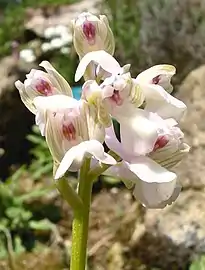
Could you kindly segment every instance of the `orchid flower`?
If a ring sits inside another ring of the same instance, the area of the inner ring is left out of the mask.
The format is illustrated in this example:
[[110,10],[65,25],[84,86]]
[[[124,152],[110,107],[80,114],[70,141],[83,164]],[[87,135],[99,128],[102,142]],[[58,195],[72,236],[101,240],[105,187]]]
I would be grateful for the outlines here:
[[133,108],[137,108],[141,106],[144,101],[144,97],[143,93],[140,88],[139,84],[132,78],[129,72],[130,64],[121,67],[114,57],[113,57],[104,51],[97,51],[86,54],[81,60],[75,74],[75,80],[78,81],[84,74],[88,65],[92,62],[94,64],[93,71],[93,77],[98,81],[105,79],[99,86],[95,80],[87,80],[84,84],[82,88],[82,98],[91,103],[96,105],[99,109],[99,121],[105,121],[104,124],[108,126],[111,125],[111,116],[117,118],[121,115],[128,115],[132,113]]
[[[122,117],[129,116],[133,115],[135,109],[139,107],[143,104],[144,100],[144,95],[142,90],[136,80],[132,79],[130,73],[128,72],[121,75],[117,75],[106,78],[102,84],[98,85],[95,80],[90,80],[85,82],[82,88],[82,98],[90,103],[95,104],[99,108],[99,116],[101,122],[103,118],[109,120],[111,116],[118,120]],[[111,123],[108,120],[107,123]]]
[[72,96],[72,92],[71,88],[67,82],[54,68],[48,61],[43,61],[40,65],[40,66],[45,68],[46,72],[40,70],[32,69],[30,73],[26,75],[26,79],[23,84],[21,81],[16,81],[15,84],[16,87],[19,91],[21,99],[25,105],[32,113],[36,114],[36,109],[33,102],[35,97],[40,96],[50,96],[58,94],[62,94],[73,97]]
[[72,25],[73,33],[73,39],[75,50],[81,59],[86,53],[93,51],[103,50],[113,55],[115,47],[115,42],[114,37],[107,18],[105,15],[96,16],[88,12],[83,12],[75,19],[71,21]]
[[[106,137],[105,141],[107,145],[111,150],[116,152],[122,159],[120,163],[110,168],[106,173],[106,174],[121,178],[124,181],[128,188],[134,187],[133,194],[136,198],[140,200],[143,205],[149,208],[162,208],[176,200],[181,190],[179,183],[177,181],[177,175],[167,169],[170,169],[181,161],[185,154],[189,153],[189,146],[183,142],[183,133],[177,126],[177,122],[173,119],[168,119],[164,120],[156,114],[151,113],[138,109],[139,112],[136,115],[135,121],[123,123],[123,128],[121,128],[121,144],[117,139],[112,126],[106,129]],[[138,136],[135,136],[137,132],[133,131],[135,127],[138,131]]]
[[67,170],[72,171],[78,171],[81,167],[84,157],[88,156],[93,157],[100,162],[107,164],[116,164],[115,159],[106,153],[104,151],[102,143],[104,142],[105,130],[103,126],[97,121],[97,113],[96,108],[90,105],[86,102],[82,100],[78,101],[69,96],[59,95],[44,97],[36,97],[34,100],[34,104],[37,110],[37,122],[42,133],[44,133],[51,153],[55,162],[60,164],[55,175],[55,180],[63,176]]
[[175,75],[176,71],[176,69],[174,66],[165,64],[160,64],[162,65],[156,65],[142,72],[138,75],[136,79],[145,84],[152,84],[159,85],[165,89],[168,93],[171,93],[173,91],[173,87],[171,83],[171,78]]
[[173,88],[171,84],[171,77],[175,74],[176,70],[174,66],[168,65],[156,65],[144,71],[137,76],[136,81],[141,87],[144,93],[146,102],[145,103],[144,109],[158,114],[164,119],[169,118],[173,118],[178,121],[182,118],[186,110],[186,105],[181,101],[174,97],[168,94],[172,92]]

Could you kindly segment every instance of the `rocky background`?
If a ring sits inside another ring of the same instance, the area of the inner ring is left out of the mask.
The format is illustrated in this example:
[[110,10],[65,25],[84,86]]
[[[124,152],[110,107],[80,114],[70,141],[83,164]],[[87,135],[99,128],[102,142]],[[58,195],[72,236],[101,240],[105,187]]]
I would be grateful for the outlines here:
[[[116,39],[116,58],[123,63],[131,63],[133,76],[149,66],[160,63],[168,63],[176,66],[177,74],[173,80],[175,87],[174,94],[187,104],[188,112],[182,125],[187,141],[192,147],[188,158],[176,169],[183,187],[183,192],[175,203],[163,210],[145,210],[120,183],[116,183],[113,179],[101,179],[94,188],[90,227],[89,252],[89,262],[88,269],[99,270],[140,270],[147,269],[176,270],[181,269],[200,270],[205,269],[205,191],[205,33],[205,0],[199,0],[132,0],[111,0],[99,2],[84,0],[73,3],[63,1],[59,4],[46,4],[35,6],[29,6],[23,0],[10,7],[0,6],[0,49],[0,163],[0,177],[3,181],[0,185],[0,249],[5,250],[5,254],[0,251],[0,269],[49,269],[53,270],[64,269],[69,266],[69,256],[65,255],[70,246],[72,216],[70,210],[54,190],[42,193],[34,192],[51,187],[51,162],[48,151],[41,138],[33,131],[34,117],[22,104],[18,93],[13,84],[18,79],[24,80],[26,74],[32,67],[36,67],[44,59],[49,60],[68,80],[74,86],[73,73],[77,64],[77,58],[71,45],[72,39],[68,22],[81,12],[87,10],[94,13],[107,13]],[[32,212],[28,219],[21,218],[19,213],[9,210],[11,203],[13,208]],[[12,244],[8,245],[8,237],[1,236],[1,228],[4,224],[8,225]],[[19,205],[12,197],[18,198],[25,194],[31,194]],[[16,217],[23,221],[22,226],[16,226]],[[39,172],[39,165],[46,165],[47,170]],[[15,178],[15,186],[12,190],[9,181]],[[53,226],[41,222],[45,218]],[[28,228],[30,220],[37,222]],[[14,253],[14,266],[10,257]],[[5,223],[5,219],[9,219],[9,223]],[[11,14],[11,9],[17,11]]]

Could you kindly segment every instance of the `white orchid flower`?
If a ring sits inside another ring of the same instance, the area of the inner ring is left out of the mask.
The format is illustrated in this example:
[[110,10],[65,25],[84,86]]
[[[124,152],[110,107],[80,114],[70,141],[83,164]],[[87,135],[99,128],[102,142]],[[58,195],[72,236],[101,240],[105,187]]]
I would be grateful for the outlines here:
[[129,72],[121,75],[114,75],[105,79],[103,83],[100,85],[97,84],[96,81],[92,80],[85,82],[82,88],[82,98],[83,98],[90,103],[95,104],[99,109],[99,115],[100,121],[107,121],[104,124],[108,123],[107,127],[112,122],[109,122],[110,116],[114,117],[118,120],[122,117],[133,115],[135,109],[139,107],[143,104],[144,100],[144,95],[138,83],[133,79],[132,80],[131,76]]
[[173,88],[171,84],[171,77],[175,74],[176,70],[174,66],[168,65],[156,65],[144,71],[137,76],[136,81],[141,87],[144,93],[146,102],[144,109],[158,114],[164,119],[169,118],[173,118],[178,121],[181,119],[185,112],[187,107],[183,102],[172,96],[168,93],[171,93]]
[[15,86],[19,91],[21,99],[25,105],[32,113],[36,114],[36,109],[33,102],[35,97],[40,96],[49,96],[58,94],[62,94],[67,95],[72,97],[72,92],[71,88],[67,82],[54,68],[48,61],[43,61],[39,66],[44,67],[47,72],[47,73],[40,70],[32,69],[30,73],[26,75],[26,79],[23,84],[20,80],[15,82]]
[[135,119],[129,123],[129,120],[121,125],[121,144],[116,138],[113,127],[107,128],[105,141],[108,147],[119,155],[123,159],[122,162],[110,168],[106,173],[106,174],[121,178],[124,181],[128,188],[134,187],[133,194],[136,198],[140,200],[143,205],[149,208],[162,208],[176,200],[180,192],[181,188],[177,180],[177,175],[167,169],[171,168],[181,161],[185,154],[189,153],[189,146],[183,143],[183,134],[180,129],[176,126],[177,122],[173,119],[164,120],[156,114],[146,112],[139,109],[139,112]]
[[115,47],[115,42],[114,37],[107,18],[105,15],[96,16],[88,12],[82,12],[76,19],[72,20],[73,38],[74,46],[79,57],[82,58],[86,53],[94,51],[103,50],[113,55]]
[[63,176],[67,170],[74,171],[78,171],[81,167],[84,157],[87,156],[93,157],[100,162],[107,164],[116,164],[115,159],[106,153],[104,151],[103,145],[105,132],[104,128],[97,120],[97,109],[86,102],[82,100],[78,101],[69,96],[59,95],[44,97],[36,97],[34,100],[34,104],[37,110],[37,116],[38,120],[37,122],[42,133],[45,133],[46,139],[51,153],[55,162],[60,164],[55,174],[55,180]]
[[138,79],[141,83],[148,84],[152,84],[159,85],[165,89],[168,93],[171,93],[173,91],[173,87],[171,83],[171,78],[175,75],[176,71],[176,69],[174,66],[166,64],[159,64],[161,65],[156,65],[142,72],[137,76],[137,81]]
[[125,73],[129,71],[130,65],[126,65],[122,68],[120,65],[114,57],[108,53],[103,50],[98,50],[100,51],[95,51],[87,53],[80,61],[80,62],[76,70],[75,76],[75,80],[76,82],[80,80],[85,74],[86,72],[86,80],[95,80],[99,81],[103,80],[108,77],[118,75],[116,74],[121,74]]

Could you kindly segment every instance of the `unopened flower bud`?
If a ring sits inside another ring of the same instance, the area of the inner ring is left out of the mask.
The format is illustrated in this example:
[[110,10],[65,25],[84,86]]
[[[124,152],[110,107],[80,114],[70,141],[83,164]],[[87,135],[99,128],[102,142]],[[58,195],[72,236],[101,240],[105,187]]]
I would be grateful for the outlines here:
[[82,12],[76,19],[72,21],[73,33],[73,40],[76,51],[81,59],[87,53],[92,51],[103,50],[107,52],[112,55],[113,55],[115,47],[115,43],[113,34],[108,22],[107,17],[103,15],[96,16],[88,12]]

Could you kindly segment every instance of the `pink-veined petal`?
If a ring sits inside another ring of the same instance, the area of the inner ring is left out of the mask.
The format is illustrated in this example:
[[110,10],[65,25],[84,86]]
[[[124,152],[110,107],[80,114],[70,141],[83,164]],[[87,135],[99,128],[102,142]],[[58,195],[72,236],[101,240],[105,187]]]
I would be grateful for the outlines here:
[[25,91],[25,86],[22,82],[18,80],[18,81],[15,82],[15,85],[16,87],[19,91],[20,96],[22,101],[27,108],[34,114],[36,113],[36,110],[31,98],[27,93],[26,89]]
[[44,67],[47,72],[51,75],[51,77],[53,76],[59,85],[59,89],[58,90],[63,94],[67,95],[71,97],[73,97],[72,90],[70,86],[67,81],[63,78],[63,76],[59,74],[53,66],[47,61],[42,61],[39,66]]
[[116,160],[108,154],[104,152],[104,149],[102,144],[98,141],[94,140],[89,140],[91,141],[85,141],[75,146],[68,150],[61,162],[57,170],[55,177],[55,179],[58,179],[64,175],[67,170],[69,170],[70,166],[74,164],[75,162],[80,166],[75,166],[76,170],[80,168],[83,157],[87,154],[93,156],[99,161],[103,163],[112,165],[116,164]]
[[111,74],[117,74],[120,72],[121,68],[119,64],[116,60],[114,60],[116,59],[106,52],[102,50],[100,51],[95,51],[87,53],[81,60],[77,68],[75,76],[75,80],[76,82],[79,81],[84,74],[88,65],[92,62],[93,62],[101,66],[103,70],[110,73]]
[[59,109],[70,108],[77,106],[78,102],[77,100],[71,97],[64,95],[56,95],[52,96],[47,96],[49,97],[41,96],[35,97],[33,103],[34,103],[36,110],[36,116],[35,121],[36,119],[36,124],[38,125],[41,132],[41,135],[44,136],[45,134],[45,128],[46,118],[45,120],[46,112],[47,110],[54,111]]
[[160,65],[156,65],[140,73],[136,78],[139,83],[146,84],[156,84],[161,86],[169,93],[171,93],[173,89],[173,87],[171,84],[171,80],[172,76],[176,73],[176,69],[174,66],[166,64],[162,64]]

